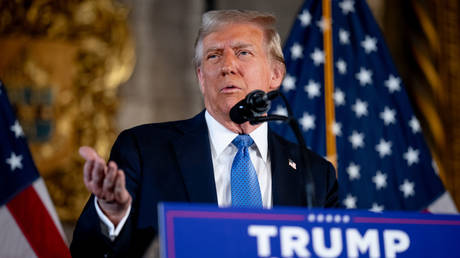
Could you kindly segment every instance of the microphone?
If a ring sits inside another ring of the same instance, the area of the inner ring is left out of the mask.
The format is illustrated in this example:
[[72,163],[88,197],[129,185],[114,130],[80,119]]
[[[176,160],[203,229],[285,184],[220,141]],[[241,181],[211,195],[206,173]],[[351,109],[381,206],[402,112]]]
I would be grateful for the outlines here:
[[276,90],[266,93],[261,90],[254,90],[247,95],[244,99],[238,102],[235,106],[231,108],[230,113],[230,117],[232,121],[238,124],[241,124],[254,118],[259,117],[264,114],[267,113],[270,108],[271,100],[275,98],[279,95],[279,92]]

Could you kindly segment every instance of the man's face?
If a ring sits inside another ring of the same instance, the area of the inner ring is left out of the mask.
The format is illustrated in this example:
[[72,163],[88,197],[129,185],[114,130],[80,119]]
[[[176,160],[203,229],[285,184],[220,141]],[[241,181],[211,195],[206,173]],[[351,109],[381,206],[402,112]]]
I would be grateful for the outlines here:
[[222,123],[230,120],[229,115],[230,109],[250,92],[257,89],[267,92],[278,88],[284,75],[269,57],[265,48],[263,31],[257,26],[250,24],[230,24],[222,27],[218,30],[206,36],[203,40],[203,55],[201,65],[197,70],[201,91],[204,97],[205,106],[209,113],[217,120]]

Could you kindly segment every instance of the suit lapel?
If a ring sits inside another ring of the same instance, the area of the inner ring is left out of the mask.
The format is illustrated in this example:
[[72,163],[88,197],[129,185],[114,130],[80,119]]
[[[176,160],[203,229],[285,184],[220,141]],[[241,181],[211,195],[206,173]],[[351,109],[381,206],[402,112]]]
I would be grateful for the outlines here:
[[298,159],[298,155],[295,155],[298,151],[288,147],[287,143],[281,143],[275,134],[269,129],[269,149],[271,162],[272,176],[272,188],[273,206],[304,206],[305,204],[304,178],[303,174],[305,173]]
[[174,148],[180,169],[184,180],[185,186],[191,202],[217,203],[217,198],[210,147],[208,132],[203,112],[191,119],[186,121],[180,128],[184,133],[181,137],[176,138],[173,142]]

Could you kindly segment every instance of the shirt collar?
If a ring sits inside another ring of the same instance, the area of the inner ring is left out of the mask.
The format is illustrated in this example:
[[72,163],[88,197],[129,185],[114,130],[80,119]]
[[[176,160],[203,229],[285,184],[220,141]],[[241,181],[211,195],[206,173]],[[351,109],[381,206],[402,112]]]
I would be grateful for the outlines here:
[[[211,144],[214,149],[217,156],[218,157],[224,150],[233,140],[238,134],[231,131],[225,127],[212,117],[206,109],[205,115],[205,119],[208,127],[210,138]],[[264,162],[268,161],[267,160],[268,152],[268,127],[267,123],[263,123],[262,125],[249,134],[254,141],[257,148]]]

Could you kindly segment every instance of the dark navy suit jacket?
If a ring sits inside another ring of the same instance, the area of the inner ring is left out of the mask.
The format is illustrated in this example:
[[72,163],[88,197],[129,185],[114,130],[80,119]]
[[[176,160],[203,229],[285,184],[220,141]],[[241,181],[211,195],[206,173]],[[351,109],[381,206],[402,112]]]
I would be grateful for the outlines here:
[[[113,242],[101,233],[103,227],[94,207],[94,195],[87,203],[78,221],[71,245],[71,252],[74,257],[100,257],[109,256],[130,257],[141,256],[157,233],[157,203],[162,202],[188,202],[217,204],[217,198],[208,132],[203,112],[192,118],[187,120],[163,123],[142,125],[122,132],[117,139],[112,149],[110,159],[115,161],[125,172],[127,188],[133,199],[131,213],[119,236]],[[315,204],[319,207],[336,207],[338,203],[336,175],[333,166],[321,157],[306,149],[302,149],[296,144],[287,141],[269,130],[268,137],[268,146],[272,169],[272,192],[273,206],[306,206],[306,173],[312,173],[315,189]],[[289,160],[296,162],[296,169],[289,165]],[[304,155],[304,165],[300,155]]]

